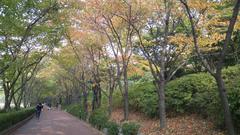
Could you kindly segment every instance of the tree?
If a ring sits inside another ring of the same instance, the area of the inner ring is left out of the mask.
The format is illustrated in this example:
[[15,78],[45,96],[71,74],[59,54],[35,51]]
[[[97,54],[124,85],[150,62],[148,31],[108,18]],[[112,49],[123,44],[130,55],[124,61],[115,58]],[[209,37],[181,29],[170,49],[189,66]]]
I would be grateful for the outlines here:
[[225,84],[222,77],[222,69],[224,65],[224,61],[226,54],[227,48],[230,44],[231,39],[233,30],[234,30],[234,26],[236,22],[239,10],[240,4],[240,0],[236,0],[234,8],[233,7],[232,17],[230,20],[229,24],[227,29],[225,38],[224,43],[221,47],[221,50],[219,51],[218,58],[217,62],[214,65],[208,61],[204,58],[202,53],[199,47],[198,39],[198,35],[196,31],[194,20],[193,15],[194,17],[194,15],[191,10],[191,8],[186,0],[180,0],[184,7],[185,7],[191,26],[191,31],[194,44],[195,50],[203,65],[207,70],[215,79],[217,83],[219,94],[224,112],[225,124],[229,133],[229,134],[233,135],[235,134],[231,114],[229,107],[226,90]]
[[[123,19],[127,19],[128,21],[135,22],[138,18],[138,10],[136,10],[139,3],[147,3],[138,1],[132,1],[129,3],[126,1],[118,1],[114,0],[109,2],[100,0],[96,1],[90,1],[86,2],[86,5],[83,20],[86,20],[88,28],[95,31],[99,32],[100,34],[104,34],[108,40],[108,45],[112,52],[115,59],[116,64],[117,68],[117,80],[119,88],[121,91],[124,98],[124,119],[127,120],[129,115],[128,100],[128,76],[127,72],[129,62],[132,55],[133,43],[134,32],[132,26]],[[123,79],[123,85],[122,87],[121,76]]]
[[53,47],[57,45],[57,43],[61,37],[61,28],[63,27],[56,23],[58,21],[58,17],[52,17],[57,14],[58,5],[56,1],[33,2],[29,1],[1,1],[2,8],[0,16],[1,18],[1,31],[0,29],[1,40],[0,45],[1,43],[1,57],[0,64],[2,68],[1,71],[1,78],[3,81],[3,86],[6,99],[5,104],[5,110],[8,110],[10,108],[10,104],[14,96],[25,84],[18,86],[20,80],[21,75],[28,72],[32,72],[34,68],[41,60],[46,53],[53,49]]
[[[165,129],[166,125],[166,119],[165,98],[165,94],[164,90],[166,85],[172,78],[178,70],[186,64],[187,64],[187,60],[189,56],[187,45],[187,38],[180,37],[182,42],[175,42],[175,38],[179,39],[179,36],[176,31],[177,28],[181,27],[181,17],[177,13],[180,11],[176,10],[177,4],[173,1],[163,1],[159,1],[153,5],[157,5],[156,10],[152,12],[153,16],[148,18],[149,21],[145,21],[145,28],[140,27],[130,23],[133,27],[137,34],[139,41],[136,47],[140,49],[146,59],[148,60],[151,71],[155,81],[154,83],[156,87],[159,100],[158,104],[160,121],[160,127]],[[148,32],[147,34],[145,33],[146,29]]]

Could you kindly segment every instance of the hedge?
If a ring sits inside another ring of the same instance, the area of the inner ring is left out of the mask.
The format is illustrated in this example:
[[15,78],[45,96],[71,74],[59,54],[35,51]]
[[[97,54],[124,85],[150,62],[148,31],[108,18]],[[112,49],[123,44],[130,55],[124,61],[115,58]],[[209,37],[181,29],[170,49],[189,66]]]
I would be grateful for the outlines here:
[[31,108],[32,109],[23,109],[19,111],[10,112],[6,113],[0,113],[0,132],[12,126],[25,119],[31,115],[35,112],[35,109]]

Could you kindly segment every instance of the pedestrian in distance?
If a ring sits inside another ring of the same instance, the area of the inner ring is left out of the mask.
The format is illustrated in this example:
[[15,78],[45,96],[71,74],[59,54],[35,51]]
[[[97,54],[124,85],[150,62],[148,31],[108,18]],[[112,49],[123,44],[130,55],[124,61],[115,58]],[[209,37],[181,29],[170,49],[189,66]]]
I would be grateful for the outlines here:
[[42,103],[38,103],[40,104],[37,104],[36,109],[36,117],[39,121],[41,113],[41,112],[43,108],[43,107]]

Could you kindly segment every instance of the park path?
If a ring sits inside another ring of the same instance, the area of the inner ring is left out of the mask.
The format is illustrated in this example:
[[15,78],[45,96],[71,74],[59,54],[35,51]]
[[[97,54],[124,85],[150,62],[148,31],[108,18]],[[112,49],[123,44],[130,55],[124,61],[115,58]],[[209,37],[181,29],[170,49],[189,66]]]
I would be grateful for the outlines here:
[[71,115],[67,113],[62,111],[52,110],[44,110],[41,115],[40,120],[38,120],[34,117],[24,125],[15,131],[12,135],[101,135],[101,133],[84,122]]

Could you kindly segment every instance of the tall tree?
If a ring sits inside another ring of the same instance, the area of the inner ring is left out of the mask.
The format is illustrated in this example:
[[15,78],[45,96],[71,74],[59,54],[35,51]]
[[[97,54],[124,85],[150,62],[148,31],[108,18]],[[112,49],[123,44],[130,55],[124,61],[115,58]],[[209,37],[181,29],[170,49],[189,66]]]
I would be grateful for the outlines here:
[[[148,16],[146,20],[141,23],[146,24],[142,26],[141,25],[137,26],[134,24],[128,21],[133,27],[136,32],[139,41],[136,47],[140,49],[145,58],[148,60],[151,71],[155,81],[155,85],[157,89],[157,93],[159,100],[158,104],[160,121],[160,127],[165,129],[166,125],[166,115],[165,98],[165,94],[164,90],[166,85],[174,76],[177,71],[187,63],[187,59],[189,56],[187,45],[187,38],[182,38],[182,43],[174,42],[175,38],[178,38],[179,36],[176,31],[177,28],[181,27],[181,17],[178,13],[179,11],[175,9],[178,5],[173,1],[169,1],[163,0],[165,1],[159,1],[155,3],[153,7],[155,10],[151,11],[152,15]],[[145,32],[148,31],[148,33]]]
[[240,0],[236,0],[234,4],[234,6],[231,19],[230,19],[228,27],[226,33],[224,43],[221,47],[221,50],[219,51],[218,58],[217,62],[214,65],[204,58],[199,46],[198,38],[198,34],[196,30],[196,25],[194,21],[194,15],[195,15],[191,9],[191,8],[186,0],[180,0],[181,4],[182,3],[186,10],[191,26],[191,31],[195,49],[197,54],[201,61],[203,65],[207,70],[215,79],[217,83],[219,94],[224,112],[225,124],[230,135],[234,135],[235,134],[231,114],[229,107],[228,99],[227,98],[226,87],[222,77],[222,69],[224,65],[224,62],[227,51],[227,49],[230,44],[232,35],[237,18],[239,11],[240,4]]
[[[36,62],[29,62],[28,59],[30,55],[36,52],[40,52],[39,54],[50,50],[54,47],[61,37],[60,38],[61,32],[60,33],[61,25],[56,25],[58,18],[57,16],[53,17],[58,14],[58,5],[56,1],[40,1],[36,2],[30,1],[1,1],[1,15],[0,13],[1,20],[0,24],[1,50],[0,48],[1,54],[0,64],[2,68],[1,71],[1,78],[3,81],[6,102],[5,103],[5,109],[9,109],[11,100],[16,92],[12,92],[19,89],[15,87],[20,78],[21,74],[23,73],[31,67],[35,67],[34,66]],[[41,56],[33,58],[37,61]]]

